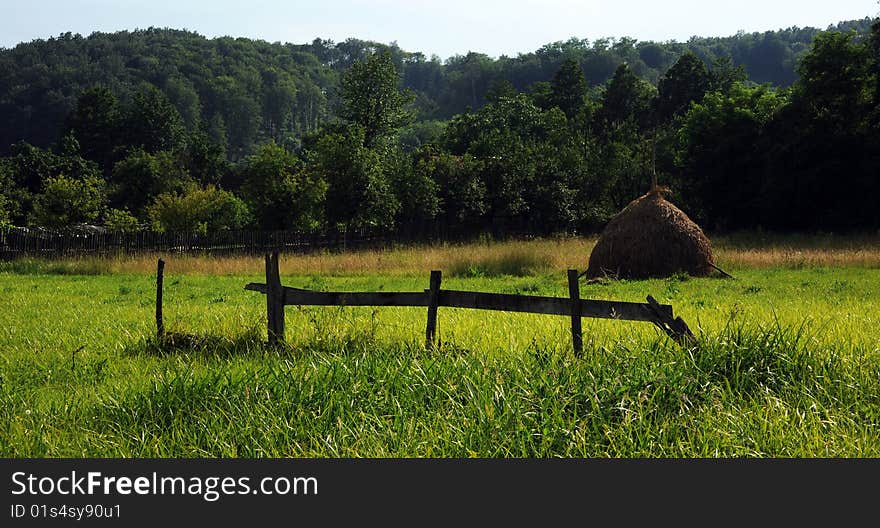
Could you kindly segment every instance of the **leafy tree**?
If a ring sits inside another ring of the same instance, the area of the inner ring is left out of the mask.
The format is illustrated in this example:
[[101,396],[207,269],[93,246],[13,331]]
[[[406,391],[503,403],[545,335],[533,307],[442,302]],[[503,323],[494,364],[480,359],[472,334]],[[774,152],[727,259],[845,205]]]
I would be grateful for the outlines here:
[[185,128],[183,120],[179,112],[170,102],[163,92],[151,84],[143,84],[133,98],[131,103],[125,111],[123,122],[123,130],[127,146],[150,153],[174,149],[182,145],[185,138]]
[[[12,147],[12,156],[5,158],[0,166],[0,172],[5,174],[0,180],[6,180],[0,193],[6,196],[8,207],[7,212],[11,217],[12,222],[20,225],[25,223],[31,215],[34,205],[34,197],[42,192],[47,181],[60,175],[64,175],[75,180],[101,180],[101,175],[97,165],[93,162],[84,159],[74,152],[60,155],[20,141]],[[75,148],[75,141],[70,145]]]
[[107,172],[111,169],[116,157],[115,150],[121,143],[121,113],[116,96],[108,89],[102,86],[96,86],[85,91],[78,97],[75,109],[68,116],[66,122],[67,130],[73,133],[79,143],[82,156],[98,163],[103,171]]
[[500,79],[493,81],[489,89],[486,94],[486,102],[497,102],[503,98],[508,98],[516,96],[517,91],[513,85],[507,79]]
[[766,171],[774,177],[769,179],[762,194],[764,200],[776,207],[765,207],[766,221],[775,227],[790,229],[854,229],[879,226],[880,222],[876,197],[880,187],[875,176],[880,167],[876,129],[872,123],[874,79],[872,73],[872,53],[868,43],[855,40],[853,34],[830,32],[817,37],[811,50],[804,57],[799,67],[801,77],[792,88],[791,103],[768,124],[766,151]]
[[661,121],[666,121],[687,111],[689,105],[693,102],[699,102],[710,87],[711,79],[710,74],[702,60],[691,52],[685,52],[678,60],[664,75],[660,80],[658,85],[657,108],[658,116]]
[[871,73],[871,52],[866,43],[855,43],[853,34],[830,32],[818,35],[814,41],[813,48],[800,62],[798,69],[800,75],[796,95],[808,103],[812,112],[828,124],[834,123],[839,127],[849,127],[860,119],[870,103],[872,84]]
[[425,145],[438,142],[444,133],[446,123],[441,121],[420,121],[411,124],[400,131],[398,139],[399,144],[406,152],[411,152]]
[[481,178],[482,164],[469,154],[457,156],[428,145],[416,152],[414,173],[423,175],[436,183],[438,196],[438,213],[442,218],[442,225],[448,229],[468,229],[474,227],[489,208],[485,201],[486,187]]
[[601,98],[600,106],[596,115],[597,125],[600,135],[607,137],[621,129],[644,129],[648,127],[650,122],[650,112],[656,92],[653,86],[637,77],[625,63],[617,68],[612,78],[607,84]]
[[685,116],[680,133],[679,163],[683,171],[676,186],[680,193],[680,203],[698,220],[713,229],[731,229],[755,226],[762,216],[762,193],[765,186],[762,149],[755,147],[762,143],[767,124],[786,103],[785,95],[766,87],[749,87],[737,82],[728,93],[714,92],[707,94],[701,102],[693,105]]
[[401,149],[397,148],[389,151],[383,160],[384,170],[399,205],[396,215],[396,225],[401,229],[413,234],[424,233],[439,212],[439,206],[438,185],[427,171],[416,170],[413,157]]
[[341,225],[347,227],[390,226],[399,206],[377,152],[365,146],[366,129],[356,124],[334,130],[329,129],[317,139],[306,155],[309,168],[316,180],[326,181],[328,186],[325,203],[325,219],[331,225]]
[[573,119],[584,107],[587,90],[587,83],[581,67],[576,61],[570,59],[565,61],[554,77],[551,86],[552,90],[550,100],[551,104],[560,108],[565,114],[568,119]]
[[146,206],[160,194],[170,192],[180,192],[192,182],[192,178],[173,153],[165,151],[152,154],[141,150],[135,150],[124,159],[114,165],[111,181],[110,201],[112,206],[129,210],[138,217],[144,217]]
[[196,182],[204,186],[211,184],[218,185],[230,169],[230,165],[226,158],[223,144],[212,141],[206,133],[199,131],[189,134],[185,149],[180,152],[181,164]]
[[0,229],[8,227],[13,224],[13,220],[18,214],[17,204],[14,195],[16,189],[9,165],[5,159],[0,158]]
[[540,81],[532,84],[529,88],[528,93],[531,98],[534,105],[544,110],[548,110],[553,107],[552,98],[552,86],[550,82]]
[[342,103],[340,113],[341,117],[361,126],[364,131],[364,145],[370,148],[412,119],[412,114],[405,108],[413,99],[412,93],[399,90],[400,78],[393,64],[391,54],[386,52],[373,54],[364,61],[355,62],[342,78],[340,88]]
[[278,142],[282,142],[284,131],[288,129],[287,125],[293,117],[293,113],[297,100],[297,92],[295,84],[291,77],[282,71],[275,68],[271,68],[262,72],[262,83],[264,92],[263,101],[263,122],[269,136]]
[[717,91],[726,92],[730,90],[735,83],[745,83],[748,79],[744,66],[735,64],[730,56],[718,57],[713,63],[709,73],[709,87],[707,91]]
[[34,200],[34,208],[31,219],[31,224],[45,227],[58,228],[68,227],[74,224],[91,222],[98,218],[104,206],[106,199],[103,180],[97,177],[91,176],[81,179],[70,177],[61,174],[55,177],[51,177],[44,181],[42,191]]
[[256,154],[249,157],[244,170],[242,192],[253,213],[257,224],[261,229],[270,230],[293,229],[309,229],[318,226],[323,220],[322,210],[327,186],[323,179],[306,170],[295,156],[274,143],[270,142],[259,149]]

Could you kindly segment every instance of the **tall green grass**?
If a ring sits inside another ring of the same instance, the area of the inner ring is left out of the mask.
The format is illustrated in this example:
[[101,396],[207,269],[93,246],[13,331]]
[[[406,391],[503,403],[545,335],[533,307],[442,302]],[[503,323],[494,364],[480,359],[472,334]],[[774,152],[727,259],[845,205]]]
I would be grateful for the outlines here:
[[[641,301],[648,294],[671,304],[699,335],[700,346],[683,350],[648,324],[584,319],[585,351],[580,358],[572,354],[567,318],[441,308],[439,315],[440,350],[423,350],[425,310],[414,308],[287,308],[287,347],[266,349],[264,296],[242,289],[260,276],[177,275],[171,260],[166,270],[166,326],[181,337],[170,346],[154,339],[154,278],[147,275],[57,275],[0,273],[0,456],[161,456],[348,456],[525,457],[880,456],[880,269],[834,268],[740,270],[737,281],[684,278],[583,285],[582,297]],[[563,273],[448,277],[447,288],[563,296],[567,288]],[[284,284],[323,290],[421,291],[428,277],[283,275]]]
[[[876,456],[880,454],[878,364],[876,354],[845,354],[810,346],[810,334],[798,328],[731,325],[716,335],[704,337],[696,349],[683,350],[664,339],[647,340],[640,346],[593,347],[580,359],[564,348],[531,347],[513,356],[491,356],[450,346],[430,353],[414,342],[382,347],[364,337],[267,351],[249,334],[239,355],[217,354],[209,349],[177,350],[158,372],[135,383],[112,383],[93,398],[72,395],[32,402],[13,387],[27,385],[34,389],[50,384],[107,384],[103,368],[91,361],[52,377],[23,367],[5,373],[0,391],[3,419],[2,456],[317,456],[566,457],[577,456]],[[149,352],[135,349],[133,360]]]

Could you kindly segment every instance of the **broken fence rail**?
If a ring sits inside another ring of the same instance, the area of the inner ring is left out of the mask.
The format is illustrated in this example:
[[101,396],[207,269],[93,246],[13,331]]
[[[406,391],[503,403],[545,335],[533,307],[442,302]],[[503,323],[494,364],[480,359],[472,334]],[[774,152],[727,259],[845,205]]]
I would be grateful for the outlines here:
[[572,317],[572,337],[575,354],[582,353],[582,334],[580,322],[581,317],[650,322],[662,330],[679,344],[686,345],[694,342],[694,336],[684,321],[674,317],[672,305],[659,304],[651,295],[647,297],[648,303],[583,299],[579,298],[578,274],[576,270],[569,270],[569,297],[530,296],[440,289],[443,274],[436,270],[431,272],[430,288],[420,292],[324,292],[301,289],[281,285],[278,267],[278,253],[266,254],[266,284],[250,283],[245,286],[246,290],[267,294],[268,333],[270,344],[276,344],[284,341],[284,306],[291,305],[318,306],[366,306],[427,307],[426,347],[432,347],[436,330],[437,307],[447,307],[568,316]]

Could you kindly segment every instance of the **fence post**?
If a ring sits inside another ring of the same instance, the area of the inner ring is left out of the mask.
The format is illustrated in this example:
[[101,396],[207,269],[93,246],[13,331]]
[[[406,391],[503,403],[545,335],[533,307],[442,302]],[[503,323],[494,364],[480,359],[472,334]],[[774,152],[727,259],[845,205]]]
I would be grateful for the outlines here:
[[158,259],[157,272],[156,306],[156,311],[157,337],[161,340],[164,336],[165,328],[164,330],[163,311],[163,291],[164,269],[164,262],[162,258]]
[[268,340],[270,346],[274,346],[284,342],[285,325],[284,320],[284,303],[283,292],[280,280],[279,265],[279,253],[276,251],[266,255],[267,312],[268,328]]
[[583,345],[579,289],[578,274],[578,270],[568,269],[568,276],[569,295],[571,300],[571,328],[573,348],[576,356],[582,355]]
[[435,338],[437,322],[437,315],[439,299],[439,294],[442,278],[442,272],[438,270],[432,270],[430,276],[430,288],[428,294],[428,313],[426,331],[426,341],[425,348],[429,349],[433,348]]

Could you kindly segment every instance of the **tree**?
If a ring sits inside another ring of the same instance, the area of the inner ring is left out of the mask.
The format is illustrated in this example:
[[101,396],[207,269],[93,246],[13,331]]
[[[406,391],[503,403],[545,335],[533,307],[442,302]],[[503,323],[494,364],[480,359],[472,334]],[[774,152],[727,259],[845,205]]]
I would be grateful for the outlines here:
[[482,164],[470,155],[456,156],[432,146],[427,146],[417,152],[415,158],[415,173],[424,175],[437,184],[438,214],[442,219],[442,225],[448,229],[461,232],[465,229],[473,228],[488,209],[485,199],[486,189],[481,177]]
[[761,202],[767,185],[764,168],[766,152],[761,148],[767,125],[786,102],[784,95],[767,87],[749,87],[736,82],[728,93],[711,92],[699,103],[695,103],[684,117],[679,134],[680,141],[678,159],[682,172],[676,186],[680,193],[682,205],[700,222],[717,229],[754,228],[761,220],[764,206]]
[[624,128],[646,129],[649,125],[650,119],[650,110],[657,91],[648,83],[638,78],[630,69],[625,62],[617,68],[613,76],[606,86],[601,98],[600,107],[596,114],[597,127],[601,136],[607,137],[617,130]]
[[552,90],[550,100],[551,104],[560,108],[565,114],[568,119],[573,119],[584,107],[587,90],[587,84],[582,68],[576,61],[570,59],[565,61],[555,75],[551,84]]
[[342,225],[346,227],[391,226],[399,205],[377,152],[365,146],[365,129],[357,124],[327,130],[317,138],[306,154],[309,170],[313,171],[315,179],[326,181],[328,186],[325,203],[325,219],[330,226]]
[[146,206],[160,194],[170,192],[181,192],[192,182],[192,178],[173,153],[165,151],[152,154],[141,150],[135,150],[114,166],[111,179],[110,201],[112,206],[129,210],[138,217],[144,217]]
[[327,185],[323,179],[311,172],[306,170],[295,156],[274,143],[270,142],[262,147],[253,155],[247,158],[241,191],[252,211],[258,226],[263,230],[310,229],[318,226],[323,220],[323,207]]
[[365,61],[358,61],[342,76],[340,89],[342,104],[340,112],[341,117],[361,126],[364,131],[364,145],[370,148],[412,119],[412,113],[406,110],[406,105],[413,100],[413,94],[399,90],[400,79],[389,52],[371,54]]
[[269,136],[277,142],[281,142],[285,131],[288,130],[288,124],[292,119],[294,110],[297,100],[297,92],[295,84],[291,77],[285,73],[275,68],[271,68],[262,72],[262,81],[264,93],[263,100],[263,124]]
[[500,79],[493,81],[486,94],[486,102],[496,102],[502,99],[516,96],[517,92],[513,85],[507,79]]
[[399,206],[395,216],[397,226],[411,234],[424,233],[439,211],[438,185],[428,172],[419,170],[414,166],[414,158],[399,147],[388,151],[383,159],[384,171],[393,191]]
[[708,91],[720,91],[725,93],[729,91],[736,82],[745,83],[748,79],[744,66],[740,65],[734,65],[732,58],[728,55],[716,59],[712,64],[709,74],[709,86]]
[[144,83],[135,94],[131,103],[126,110],[123,121],[123,129],[126,145],[133,149],[139,149],[149,153],[154,153],[165,150],[171,150],[183,145],[185,138],[185,127],[182,117],[178,111],[161,91],[153,85]]
[[658,116],[661,122],[669,120],[675,116],[686,112],[690,103],[700,101],[710,86],[711,79],[710,74],[702,60],[691,52],[685,52],[677,61],[664,75],[658,83],[658,93],[656,105]]
[[14,218],[18,215],[17,201],[13,197],[16,189],[9,165],[5,159],[0,158],[0,229],[12,226]]
[[78,97],[75,109],[68,116],[66,122],[67,130],[73,133],[79,143],[82,156],[87,159],[97,162],[105,173],[109,173],[115,160],[115,150],[121,143],[120,131],[121,114],[118,102],[114,94],[104,86],[96,86],[84,92]]
[[866,43],[854,42],[854,34],[827,32],[816,37],[811,51],[805,55],[798,67],[799,79],[796,96],[803,99],[817,117],[826,121],[826,125],[832,125],[842,128],[848,128],[861,119],[871,102],[873,83],[871,67],[871,51]]
[[181,158],[180,164],[185,167],[187,171],[200,185],[219,184],[230,169],[230,165],[226,158],[224,144],[212,141],[206,133],[198,131],[188,135],[185,149],[178,154]]

